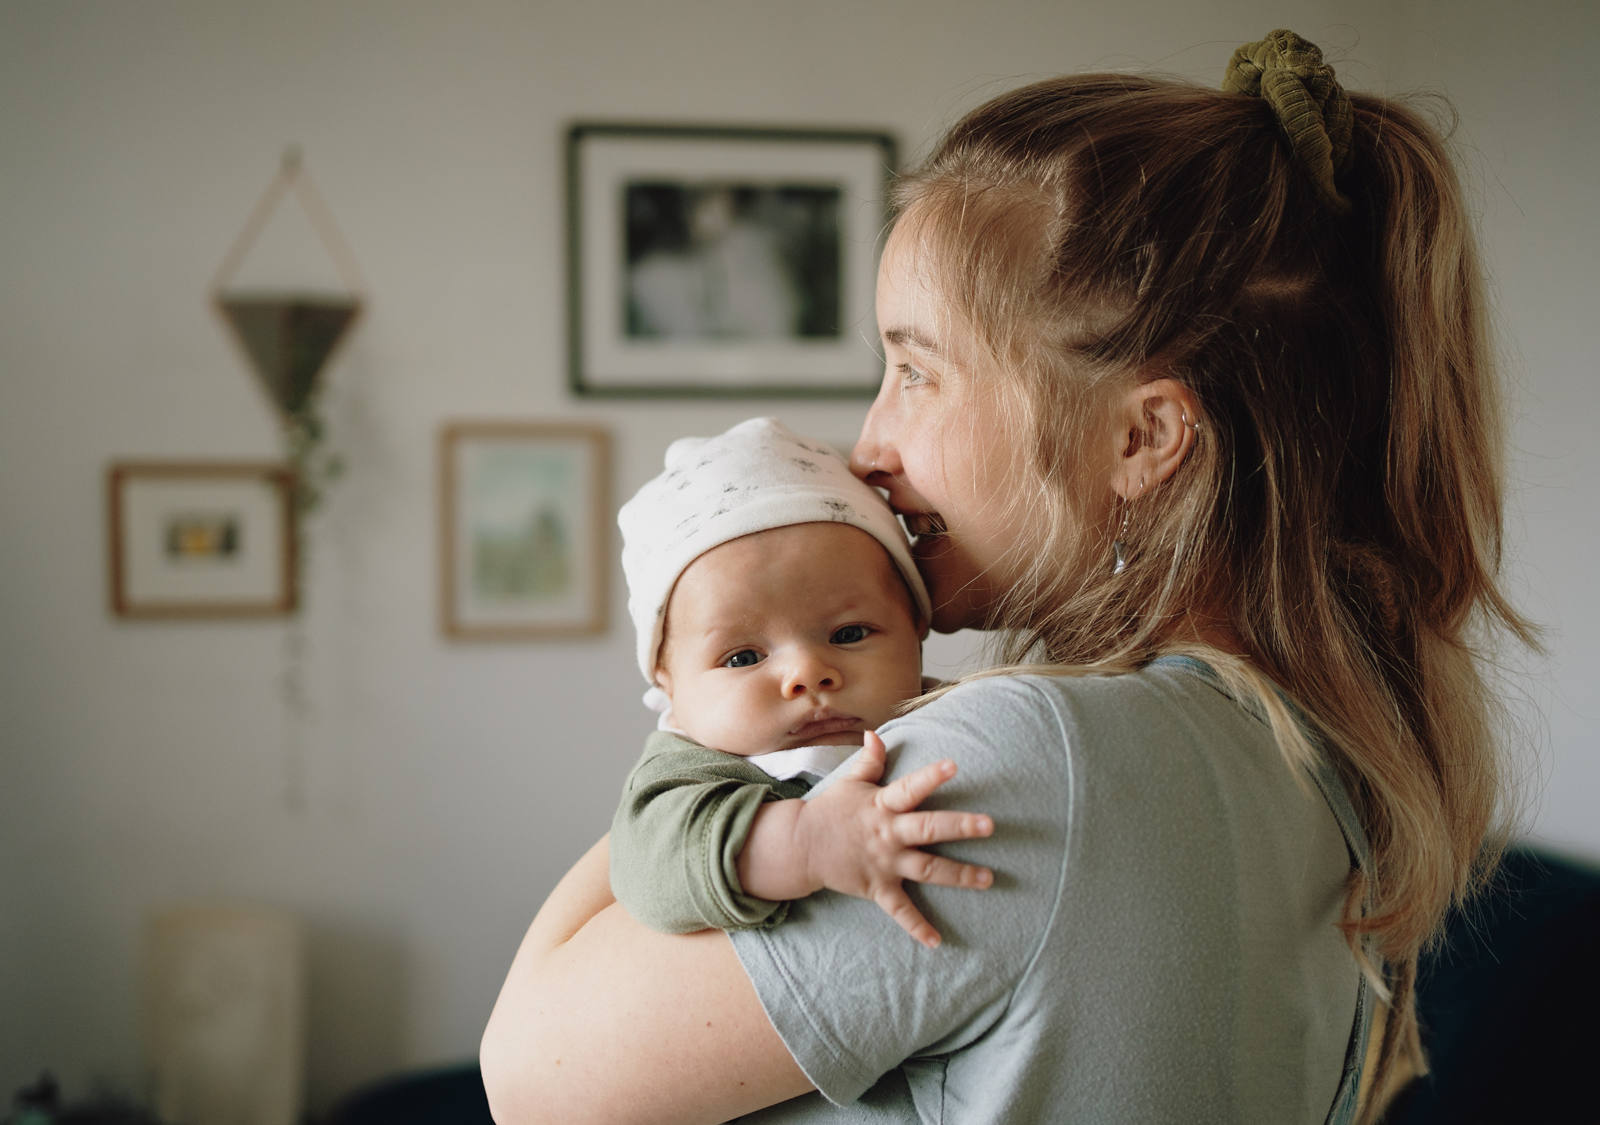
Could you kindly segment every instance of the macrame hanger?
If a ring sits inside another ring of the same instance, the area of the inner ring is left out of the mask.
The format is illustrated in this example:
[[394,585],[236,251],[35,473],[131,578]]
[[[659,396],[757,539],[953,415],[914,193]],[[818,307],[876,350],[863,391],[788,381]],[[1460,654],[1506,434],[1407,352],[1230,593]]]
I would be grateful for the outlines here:
[[224,258],[211,286],[214,295],[219,294],[237,272],[245,256],[258,239],[284,194],[293,189],[312,227],[342,279],[359,301],[365,289],[360,271],[338,227],[304,165],[301,149],[296,144],[285,148],[278,170]]

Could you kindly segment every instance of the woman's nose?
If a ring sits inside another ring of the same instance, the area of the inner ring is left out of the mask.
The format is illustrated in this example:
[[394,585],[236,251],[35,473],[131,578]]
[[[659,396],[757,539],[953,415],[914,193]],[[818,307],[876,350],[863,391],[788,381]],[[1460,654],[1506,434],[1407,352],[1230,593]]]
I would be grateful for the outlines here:
[[784,698],[793,699],[825,691],[838,691],[842,686],[842,678],[838,669],[819,654],[811,652],[803,652],[795,655],[785,668],[782,684]]
[[862,431],[851,453],[850,468],[855,475],[868,483],[877,484],[878,480],[897,473],[900,467],[897,453],[888,433],[886,412],[880,400],[874,402],[863,423]]

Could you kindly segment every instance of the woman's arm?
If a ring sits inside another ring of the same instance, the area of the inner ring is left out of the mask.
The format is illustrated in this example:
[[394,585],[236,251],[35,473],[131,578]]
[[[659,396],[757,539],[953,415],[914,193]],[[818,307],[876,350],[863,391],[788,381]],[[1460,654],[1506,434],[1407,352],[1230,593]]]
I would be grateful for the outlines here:
[[668,936],[645,929],[613,901],[609,888],[607,839],[603,838],[562,879],[531,924],[506,979],[483,1038],[480,1057],[486,1091],[497,1125],[524,1125],[541,1122],[719,1122],[804,1093],[812,1088],[770,1023],[726,935],[716,931]]

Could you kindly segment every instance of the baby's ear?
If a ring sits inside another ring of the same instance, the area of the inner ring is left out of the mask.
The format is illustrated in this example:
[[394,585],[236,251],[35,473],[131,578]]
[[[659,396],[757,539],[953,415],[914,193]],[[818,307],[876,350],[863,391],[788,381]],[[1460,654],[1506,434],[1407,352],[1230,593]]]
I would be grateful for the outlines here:
[[659,685],[654,685],[644,694],[643,701],[646,707],[658,716],[658,729],[663,729],[670,724],[670,719],[672,702],[669,694]]

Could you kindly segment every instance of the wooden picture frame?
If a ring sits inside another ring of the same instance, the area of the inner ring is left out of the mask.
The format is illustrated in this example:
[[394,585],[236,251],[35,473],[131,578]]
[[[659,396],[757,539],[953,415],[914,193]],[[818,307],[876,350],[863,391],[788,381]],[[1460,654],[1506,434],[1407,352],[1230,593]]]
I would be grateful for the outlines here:
[[611,564],[610,432],[595,426],[567,422],[457,421],[441,427],[439,443],[441,629],[446,636],[461,640],[523,640],[596,635],[606,631]]
[[107,469],[108,568],[110,609],[118,617],[140,619],[264,617],[291,614],[298,606],[296,521],[293,512],[293,472],[286,464],[266,462],[178,461],[120,461]]
[[896,166],[894,137],[872,131],[594,122],[571,125],[566,140],[570,384],[579,395],[630,397],[871,397],[880,381],[881,367],[872,347],[877,253],[887,220],[888,181]]

